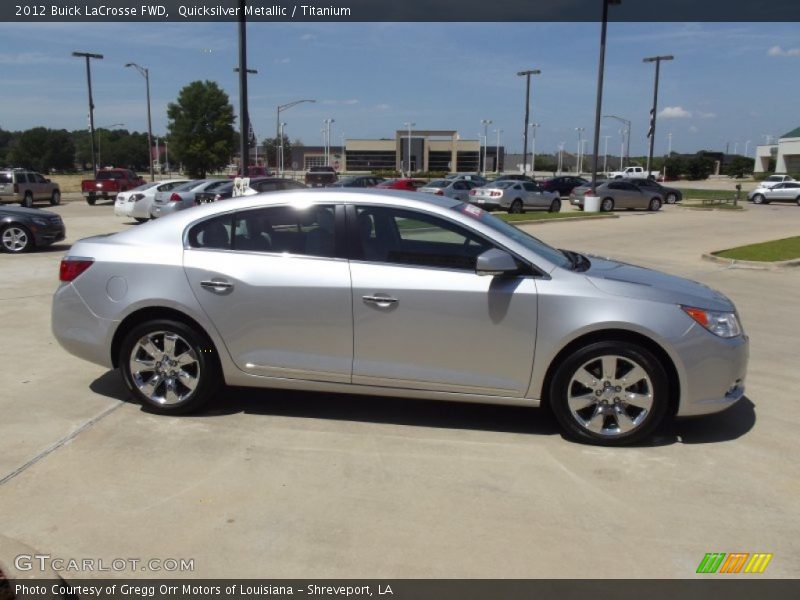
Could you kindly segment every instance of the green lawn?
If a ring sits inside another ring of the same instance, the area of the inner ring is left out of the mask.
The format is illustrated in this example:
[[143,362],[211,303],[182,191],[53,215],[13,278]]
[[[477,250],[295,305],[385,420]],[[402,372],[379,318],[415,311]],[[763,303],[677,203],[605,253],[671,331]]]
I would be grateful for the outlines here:
[[[735,190],[720,190],[698,189],[689,188],[681,190],[685,201],[703,200],[712,199],[723,199],[734,198],[736,193]],[[741,191],[740,194],[740,201],[747,201],[747,192]]]
[[713,253],[716,256],[736,260],[760,261],[765,262],[782,261],[800,258],[800,236],[738,247]]
[[729,204],[704,204],[699,201],[685,201],[682,203],[682,207],[700,210],[710,210],[714,209],[729,210],[743,210],[744,201],[740,200],[737,205]]
[[573,211],[553,213],[541,211],[529,212],[522,214],[492,213],[496,216],[508,222],[545,220],[571,218],[609,218],[614,216],[612,215],[597,213],[586,213]]

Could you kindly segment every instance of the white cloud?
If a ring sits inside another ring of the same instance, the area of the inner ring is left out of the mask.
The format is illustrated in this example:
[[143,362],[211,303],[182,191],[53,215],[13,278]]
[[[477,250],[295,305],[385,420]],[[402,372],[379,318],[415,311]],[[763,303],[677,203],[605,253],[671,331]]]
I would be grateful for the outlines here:
[[688,130],[691,133],[696,133],[700,130],[695,126],[693,125],[689,127]]
[[687,118],[692,116],[691,112],[686,110],[680,106],[668,106],[661,110],[658,116],[662,118]]
[[782,47],[777,45],[771,47],[768,51],[768,56],[791,56],[795,57],[800,56],[800,48],[791,48],[785,49]]
[[379,110],[387,110],[391,107],[389,106],[391,105],[383,103],[375,106],[376,109]]
[[695,111],[695,116],[702,119],[708,119],[715,118],[716,114],[713,112],[709,112]]

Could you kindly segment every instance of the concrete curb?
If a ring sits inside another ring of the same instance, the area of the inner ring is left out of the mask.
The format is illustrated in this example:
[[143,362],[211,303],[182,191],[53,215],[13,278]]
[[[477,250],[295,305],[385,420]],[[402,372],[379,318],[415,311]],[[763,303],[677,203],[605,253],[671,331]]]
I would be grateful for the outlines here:
[[800,259],[795,259],[784,261],[767,262],[757,261],[750,261],[731,259],[716,256],[708,253],[704,253],[701,258],[707,261],[725,265],[732,268],[738,268],[760,270],[778,270],[782,269],[800,267]]
[[601,215],[596,217],[584,216],[569,217],[550,219],[535,219],[527,220],[505,221],[508,223],[513,225],[526,224],[549,224],[563,222],[569,222],[604,219],[617,219],[621,217],[618,215]]

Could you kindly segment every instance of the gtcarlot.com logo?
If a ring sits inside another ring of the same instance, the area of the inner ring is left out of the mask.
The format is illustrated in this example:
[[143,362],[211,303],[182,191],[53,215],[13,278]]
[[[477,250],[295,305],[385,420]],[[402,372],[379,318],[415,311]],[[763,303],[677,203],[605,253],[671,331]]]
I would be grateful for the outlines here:
[[741,573],[756,574],[764,573],[774,554],[768,553],[706,553],[697,568],[696,573],[705,574],[737,574]]

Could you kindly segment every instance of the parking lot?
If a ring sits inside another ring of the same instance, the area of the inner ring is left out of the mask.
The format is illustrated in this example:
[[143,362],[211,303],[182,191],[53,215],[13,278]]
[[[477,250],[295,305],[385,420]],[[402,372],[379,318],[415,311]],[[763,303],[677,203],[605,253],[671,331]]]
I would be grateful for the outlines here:
[[[616,449],[591,447],[564,441],[550,415],[531,409],[350,396],[233,389],[223,391],[210,410],[196,416],[174,418],[148,414],[127,400],[119,374],[74,358],[61,349],[50,334],[50,300],[57,283],[59,258],[77,238],[134,227],[115,216],[109,203],[91,207],[78,200],[53,207],[67,222],[67,242],[37,253],[0,257],[0,328],[5,342],[0,349],[4,386],[0,406],[0,532],[40,552],[63,558],[194,558],[194,576],[210,577],[499,578],[517,577],[650,578],[691,577],[706,552],[767,552],[775,555],[762,577],[797,577],[800,560],[800,467],[796,459],[800,373],[796,366],[800,325],[795,304],[800,294],[800,271],[730,268],[700,259],[704,252],[798,234],[800,208],[793,205],[746,206],[745,211],[695,211],[671,205],[656,213],[620,213],[620,218],[522,225],[552,246],[617,258],[694,279],[721,290],[737,304],[752,345],[746,398],[723,414],[669,424],[648,446]],[[134,577],[160,574],[140,571],[120,573]]]

